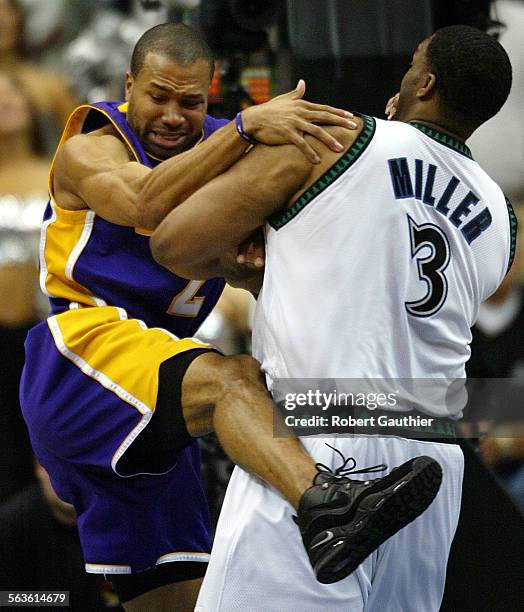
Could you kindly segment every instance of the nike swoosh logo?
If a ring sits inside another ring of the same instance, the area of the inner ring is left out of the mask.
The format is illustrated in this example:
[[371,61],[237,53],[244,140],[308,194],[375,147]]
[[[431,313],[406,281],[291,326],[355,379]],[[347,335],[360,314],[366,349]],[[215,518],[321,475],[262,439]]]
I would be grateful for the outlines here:
[[322,540],[313,546],[312,545],[311,550],[319,546],[328,542],[334,538],[334,533],[328,530],[326,533],[326,537]]

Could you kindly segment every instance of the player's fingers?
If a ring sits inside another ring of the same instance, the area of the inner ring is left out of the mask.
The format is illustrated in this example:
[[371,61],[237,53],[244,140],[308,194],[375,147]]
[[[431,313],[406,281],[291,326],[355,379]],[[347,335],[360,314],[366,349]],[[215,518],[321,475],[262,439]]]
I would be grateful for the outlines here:
[[249,249],[249,253],[254,262],[260,261],[263,263],[265,259],[265,248],[264,244],[255,243],[251,243]]
[[358,127],[358,123],[354,120],[343,117],[339,115],[335,115],[327,111],[316,111],[306,110],[304,113],[304,118],[308,121],[312,123],[329,124],[351,129],[355,129]]
[[305,95],[306,87],[305,81],[302,79],[300,79],[297,84],[296,88],[291,92],[291,98],[294,99],[301,99]]
[[397,93],[389,99],[386,105],[385,113],[388,118],[389,119],[390,119],[394,116],[398,102],[399,97],[399,93]]
[[329,113],[331,115],[335,115],[340,117],[349,118],[354,117],[354,114],[349,111],[327,105],[320,104],[304,101],[303,104],[306,109],[310,111],[323,112]]
[[290,142],[299,148],[299,149],[310,162],[314,164],[318,164],[320,162],[320,158],[316,151],[309,145],[301,134],[297,132],[291,132],[289,136]]
[[393,96],[388,99],[385,109],[385,113],[388,114],[388,112],[390,109],[393,103],[394,99],[395,96]]
[[397,100],[399,96],[399,92],[396,92],[394,95],[389,98],[387,105],[389,106],[395,103]]
[[311,135],[323,143],[332,150],[336,152],[341,152],[346,147],[324,129],[322,127],[306,122],[305,122],[300,125],[300,130]]
[[295,88],[287,92],[281,94],[277,96],[272,99],[266,104],[270,104],[274,106],[276,104],[281,103],[285,100],[292,100],[296,101],[295,104],[301,104],[305,103],[301,99],[305,92],[305,82],[301,78],[297,84]]
[[265,263],[265,257],[259,256],[247,257],[239,253],[236,258],[236,262],[240,265],[242,265],[249,269],[251,267],[260,268],[264,267]]
[[257,235],[255,235],[238,245],[237,250],[237,263],[244,264],[252,264],[257,266],[264,265],[265,257],[265,246],[263,240],[259,241]]
[[263,267],[265,263],[265,259],[263,257],[259,256],[249,256],[251,257],[246,257],[244,261],[242,262],[237,262],[246,265],[253,265],[257,267]]

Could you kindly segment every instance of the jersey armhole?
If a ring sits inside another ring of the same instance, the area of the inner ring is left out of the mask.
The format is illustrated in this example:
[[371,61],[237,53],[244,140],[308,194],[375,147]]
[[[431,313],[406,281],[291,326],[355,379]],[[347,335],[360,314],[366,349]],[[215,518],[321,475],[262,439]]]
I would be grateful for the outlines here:
[[510,201],[506,195],[504,195],[506,203],[508,214],[510,235],[509,254],[508,264],[506,272],[506,275],[510,270],[514,261],[516,249],[517,242],[518,226],[518,221],[512,205]]
[[351,147],[322,175],[304,192],[297,199],[289,208],[277,212],[270,216],[267,221],[272,228],[276,230],[280,229],[290,221],[319,195],[333,183],[360,158],[370,143],[376,131],[376,122],[374,117],[364,115],[360,115],[364,122],[363,127],[360,134]]

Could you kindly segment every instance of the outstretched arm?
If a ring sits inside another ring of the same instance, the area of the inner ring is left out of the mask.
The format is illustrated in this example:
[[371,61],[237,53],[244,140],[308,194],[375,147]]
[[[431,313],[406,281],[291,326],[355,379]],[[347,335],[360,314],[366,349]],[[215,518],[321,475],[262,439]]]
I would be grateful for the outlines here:
[[[226,170],[244,154],[250,145],[237,134],[236,128],[233,122],[218,131],[200,145],[161,163],[153,171],[129,159],[129,154],[124,144],[115,136],[100,130],[98,135],[78,135],[66,141],[56,157],[54,179],[54,195],[59,206],[68,209],[90,208],[107,220],[117,224],[154,229],[167,214],[203,185]],[[315,164],[318,155],[304,137],[307,133],[336,151],[342,146],[328,131],[314,123],[327,123],[349,128],[356,125],[345,111],[327,106],[312,104],[301,99],[306,89],[302,81],[296,90],[278,97],[263,105],[252,107],[243,112],[244,130],[253,137],[272,146],[291,142],[306,163],[306,155]]]

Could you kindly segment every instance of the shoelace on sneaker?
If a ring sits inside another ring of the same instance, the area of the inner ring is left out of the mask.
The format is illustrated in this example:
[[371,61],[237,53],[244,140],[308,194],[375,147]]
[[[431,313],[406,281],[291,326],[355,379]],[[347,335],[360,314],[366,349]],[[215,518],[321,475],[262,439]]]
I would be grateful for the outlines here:
[[[351,457],[346,458],[340,450],[327,443],[324,444],[330,448],[338,454],[341,458],[343,463],[334,471],[328,466],[322,463],[316,463],[315,466],[319,473],[324,473],[335,479],[341,480],[345,478],[350,474],[365,474],[383,471],[387,469],[387,464],[379,464],[357,470],[355,469],[357,465],[355,458]],[[347,467],[348,462],[352,462],[351,466]]]
[[[387,470],[387,464],[379,464],[358,470],[355,469],[357,464],[356,459],[352,457],[345,458],[341,451],[327,443],[324,443],[340,456],[343,464],[334,471],[328,466],[320,462],[315,464],[315,466],[319,474],[324,473],[330,476],[332,479],[340,481],[341,483],[345,480],[348,481],[346,488],[350,487],[348,476],[349,474],[372,473]],[[299,525],[298,516],[292,516],[292,520]],[[327,482],[322,484],[322,488],[326,488],[330,485]],[[351,467],[347,467],[348,462],[353,462]],[[367,480],[364,484],[369,484]]]

